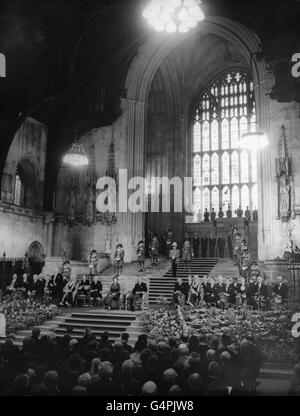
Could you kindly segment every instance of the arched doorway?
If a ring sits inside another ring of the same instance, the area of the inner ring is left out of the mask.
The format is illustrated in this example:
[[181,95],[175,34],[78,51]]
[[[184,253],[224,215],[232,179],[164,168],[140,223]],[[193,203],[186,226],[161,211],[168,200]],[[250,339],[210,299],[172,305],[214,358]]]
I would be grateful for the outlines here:
[[[145,176],[146,170],[145,156],[146,152],[146,140],[147,136],[146,125],[149,100],[149,94],[153,80],[162,64],[173,49],[194,34],[183,36],[176,34],[172,35],[156,34],[141,48],[139,54],[133,62],[127,78],[126,88],[127,92],[128,128],[128,143],[127,164],[129,171],[129,177],[138,176]],[[238,23],[226,18],[211,16],[199,26],[198,31],[216,36],[235,46],[239,53],[244,58],[244,63],[252,74],[257,107],[257,120],[263,130],[268,134],[269,130],[269,97],[265,94],[269,91],[272,80],[267,74],[265,63],[254,58],[260,47],[259,38],[249,29]],[[270,218],[267,211],[262,209],[262,195],[266,198],[272,191],[268,178],[263,176],[271,174],[260,168],[264,165],[270,163],[270,155],[264,149],[258,157],[258,209],[261,213],[258,226],[258,247],[270,244],[269,226]],[[124,224],[124,233],[132,236],[131,244],[136,240],[136,236],[145,234],[145,214],[135,215],[127,213],[127,218]],[[186,133],[185,126],[180,117],[177,121],[177,129],[184,138]],[[183,163],[185,172],[188,172],[187,157]],[[208,68],[204,65],[201,69],[205,78]],[[194,79],[194,86],[199,88],[199,79]],[[186,101],[184,105],[190,105]],[[187,139],[184,144],[187,146]]]
[[33,241],[35,242],[31,243],[27,251],[27,259],[29,270],[31,275],[35,274],[39,275],[42,271],[44,264],[44,260],[45,256],[43,247],[42,246],[38,241]]

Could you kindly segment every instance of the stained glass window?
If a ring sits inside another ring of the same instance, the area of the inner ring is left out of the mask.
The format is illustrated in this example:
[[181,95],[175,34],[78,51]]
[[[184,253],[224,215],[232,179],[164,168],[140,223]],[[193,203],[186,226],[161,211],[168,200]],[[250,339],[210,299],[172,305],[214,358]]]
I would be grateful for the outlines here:
[[248,152],[246,151],[242,151],[241,154],[241,182],[249,182],[249,169],[248,156]]
[[239,183],[239,156],[237,151],[234,151],[231,156],[231,164],[232,170],[231,179],[232,183]]
[[237,210],[240,204],[239,192],[239,188],[236,184],[232,189],[232,202],[231,207],[234,214],[236,210]]
[[241,206],[243,211],[244,211],[250,206],[249,191],[249,187],[247,185],[243,185],[241,191]]
[[230,205],[230,190],[228,186],[226,186],[223,188],[222,195],[222,208],[224,212],[228,209],[228,205]]
[[203,185],[209,185],[210,181],[210,158],[208,154],[205,154],[203,158]]
[[230,162],[229,155],[226,151],[222,156],[222,183],[224,184],[228,184],[230,181]]
[[214,187],[212,190],[212,209],[213,207],[216,213],[219,211],[219,191],[217,187]]
[[[255,127],[256,117],[254,87],[251,75],[244,71],[227,71],[217,80],[201,93],[193,120],[193,170],[194,190],[199,187],[199,192],[194,193],[194,199],[201,208],[201,216],[205,207],[210,211],[213,206],[216,210],[218,204],[227,210],[228,205],[232,205],[233,215],[240,203],[244,211],[247,205],[251,211],[257,206],[257,160],[256,153],[240,149],[238,145],[240,136]],[[222,191],[218,192],[221,184],[223,185]]]
[[214,185],[218,185],[219,183],[219,158],[218,154],[214,153],[212,156],[211,162],[212,166],[211,169],[212,173],[211,184]]

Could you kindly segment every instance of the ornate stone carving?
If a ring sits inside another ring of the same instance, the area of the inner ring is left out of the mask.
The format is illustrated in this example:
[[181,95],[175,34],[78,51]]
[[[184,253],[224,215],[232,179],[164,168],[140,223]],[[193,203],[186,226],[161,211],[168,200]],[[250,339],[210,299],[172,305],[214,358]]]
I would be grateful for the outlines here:
[[287,155],[286,144],[286,137],[285,128],[283,125],[281,128],[281,135],[279,145],[279,156],[276,160],[276,174],[278,182],[278,214],[281,221],[288,221],[291,214],[291,158]]

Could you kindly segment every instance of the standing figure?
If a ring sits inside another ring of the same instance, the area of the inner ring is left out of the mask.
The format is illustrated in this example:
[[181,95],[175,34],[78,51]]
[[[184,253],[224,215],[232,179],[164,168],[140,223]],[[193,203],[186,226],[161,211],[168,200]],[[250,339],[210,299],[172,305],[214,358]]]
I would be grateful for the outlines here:
[[69,280],[71,276],[71,271],[72,271],[70,262],[71,261],[67,260],[63,263],[62,273],[63,277]]
[[229,253],[229,257],[232,258],[233,256],[233,252],[232,239],[232,235],[230,234],[228,234],[227,239],[227,244]]
[[218,236],[217,244],[219,256],[220,258],[224,258],[224,253],[226,244],[226,240],[223,234],[221,234],[219,238]]
[[232,212],[231,207],[232,206],[228,205],[228,210],[227,208],[226,214],[227,218],[232,218]]
[[235,265],[237,264],[238,258],[239,248],[240,250],[241,239],[239,235],[240,234],[236,234],[233,241],[233,260]]
[[213,207],[212,210],[210,214],[211,222],[215,223],[216,215],[216,213]]
[[125,252],[124,252],[122,244],[118,244],[116,248],[115,254],[114,257],[114,262],[115,272],[116,276],[122,275],[123,268],[124,264],[124,260]]
[[169,256],[169,251],[170,251],[172,247],[173,237],[173,233],[171,229],[168,229],[165,238],[166,254],[168,258]]
[[188,239],[184,241],[182,251],[182,257],[184,264],[184,268],[186,271],[188,267],[189,273],[191,270],[191,263],[193,254],[192,245],[189,239]]
[[214,234],[211,234],[210,238],[209,239],[209,253],[210,257],[215,257],[216,241],[216,236],[215,238]]
[[204,217],[204,222],[209,222],[209,217],[210,215],[207,209],[208,208],[205,208]]
[[156,265],[158,264],[159,246],[158,238],[155,236],[153,236],[150,247],[151,257],[152,261],[152,265]]
[[91,291],[90,289],[91,298],[93,299],[93,303],[95,307],[102,298],[102,294],[103,286],[101,280],[96,276],[95,275],[92,279],[91,286]]
[[99,274],[97,269],[98,265],[99,257],[96,250],[92,250],[89,257],[89,264],[90,274],[91,276],[95,276]]
[[205,233],[204,237],[201,238],[201,245],[202,255],[203,257],[207,257],[208,240],[207,236]]
[[171,259],[172,274],[175,279],[177,275],[177,269],[179,261],[180,253],[180,252],[177,248],[177,243],[175,242],[172,243],[172,248],[169,253],[169,255]]
[[137,254],[138,261],[139,267],[139,272],[144,272],[145,270],[145,245],[143,241],[141,241],[138,243]]
[[237,208],[236,213],[238,218],[242,218],[243,216],[243,211],[241,207],[241,205],[239,205],[238,210]]
[[199,237],[197,233],[196,232],[192,240],[194,255],[195,257],[199,257],[200,238]]
[[245,212],[245,218],[247,222],[250,222],[251,220],[251,213],[248,206],[247,205]]
[[222,208],[221,206],[218,213],[218,217],[221,218],[225,217],[224,216],[224,213],[222,209]]

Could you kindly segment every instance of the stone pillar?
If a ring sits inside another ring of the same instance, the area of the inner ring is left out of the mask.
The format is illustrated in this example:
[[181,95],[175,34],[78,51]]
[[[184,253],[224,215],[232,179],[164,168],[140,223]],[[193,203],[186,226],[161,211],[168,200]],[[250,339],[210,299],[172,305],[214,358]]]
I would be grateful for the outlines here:
[[[144,148],[145,134],[146,106],[145,102],[129,99],[127,100],[128,110],[127,133],[127,158],[128,180],[134,177],[140,176],[145,177],[145,162]],[[144,238],[144,226],[145,214],[141,212],[133,213],[129,212],[124,214],[123,230],[123,244],[126,254],[126,261],[129,262],[136,260],[136,254],[137,244],[139,240]]]
[[276,191],[274,188],[274,176],[275,174],[272,161],[272,154],[271,150],[273,145],[274,139],[271,135],[270,122],[270,98],[268,94],[271,89],[273,81],[273,76],[266,76],[266,78],[261,80],[259,84],[255,85],[255,93],[257,108],[257,120],[259,125],[268,137],[269,142],[269,146],[259,150],[257,156],[258,192],[258,259],[262,261],[268,259],[270,249],[272,246],[272,222],[274,218],[273,211],[273,201]]

